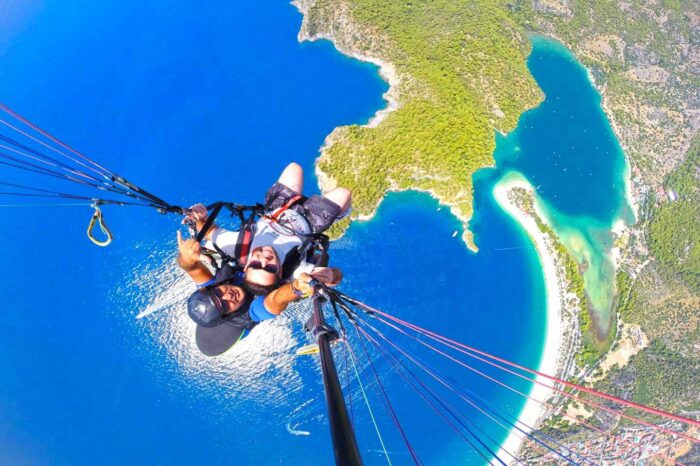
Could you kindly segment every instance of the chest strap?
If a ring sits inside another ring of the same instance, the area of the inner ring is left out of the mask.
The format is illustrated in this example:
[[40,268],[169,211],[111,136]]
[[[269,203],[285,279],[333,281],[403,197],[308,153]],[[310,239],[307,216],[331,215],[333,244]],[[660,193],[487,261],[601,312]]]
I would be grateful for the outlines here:
[[252,226],[244,225],[240,231],[238,236],[234,254],[236,258],[238,258],[239,263],[243,264],[247,264],[247,258],[250,251],[250,247],[255,234],[254,230]]
[[238,261],[239,264],[244,265],[246,264],[255,233],[256,229],[255,226],[258,214],[257,210],[251,212],[251,214],[246,218],[239,212],[242,221],[241,226],[234,251],[234,256]]

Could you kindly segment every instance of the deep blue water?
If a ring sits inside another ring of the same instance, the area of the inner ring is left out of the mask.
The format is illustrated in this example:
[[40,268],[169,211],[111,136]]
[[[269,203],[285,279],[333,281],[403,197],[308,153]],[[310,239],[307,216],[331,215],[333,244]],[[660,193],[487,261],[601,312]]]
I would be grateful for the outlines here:
[[601,107],[601,97],[589,81],[586,69],[577,62],[569,50],[557,42],[536,35],[533,40],[533,50],[528,60],[528,67],[546,96],[541,105],[523,114],[516,130],[504,137],[498,136],[499,146],[495,153],[499,167],[504,170],[514,169],[524,174],[536,188],[538,196],[553,209],[570,216],[585,217],[608,225],[625,213],[627,208],[623,179],[626,163],[620,146]]
[[[95,248],[83,235],[92,210],[86,207],[4,208],[0,221],[8,266],[0,271],[0,298],[7,310],[0,328],[0,464],[328,464],[332,456],[318,365],[313,357],[294,357],[294,350],[309,341],[300,329],[309,312],[303,305],[260,327],[226,357],[210,360],[196,353],[183,300],[192,289],[174,265],[176,219],[136,208],[105,208],[106,218],[118,237],[108,249]],[[188,1],[154,5],[126,2],[38,4],[28,0],[12,3],[0,39],[0,96],[3,101],[99,161],[174,203],[217,200],[258,201],[284,165],[294,159],[311,172],[320,144],[335,126],[365,121],[384,104],[380,95],[387,89],[374,67],[342,57],[328,42],[297,44],[300,15],[284,2],[196,4]],[[346,272],[344,291],[397,316],[530,366],[536,365],[541,354],[545,303],[540,266],[526,236],[495,204],[491,196],[496,170],[476,175],[474,230],[480,253],[469,253],[459,238],[460,224],[426,194],[392,194],[382,203],[374,220],[353,225],[345,237],[334,244],[333,262]],[[426,407],[373,351],[376,366],[419,456],[428,464],[476,463],[479,457]],[[518,414],[522,399],[431,354],[421,346],[396,336],[398,342],[507,413]],[[368,464],[384,463],[356,382],[348,384],[361,450]],[[398,465],[410,460],[370,382],[369,393],[389,450]],[[466,407],[461,410],[498,443],[507,433]],[[343,380],[346,374],[343,351],[336,353]],[[305,182],[310,193],[317,189],[311,175]],[[371,380],[366,362],[361,368],[365,382]],[[153,313],[138,321],[134,317],[145,309]]]

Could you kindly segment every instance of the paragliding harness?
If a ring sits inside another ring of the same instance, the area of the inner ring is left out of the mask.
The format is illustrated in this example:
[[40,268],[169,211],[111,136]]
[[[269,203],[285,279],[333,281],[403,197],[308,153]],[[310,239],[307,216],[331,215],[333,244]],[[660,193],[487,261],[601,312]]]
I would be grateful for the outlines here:
[[[200,231],[195,231],[195,239],[201,243],[206,233],[211,227],[223,208],[227,208],[231,212],[231,216],[237,215],[240,221],[239,233],[233,256],[227,254],[212,241],[213,250],[204,247],[201,252],[210,258],[215,271],[215,277],[214,284],[218,285],[229,282],[241,273],[244,267],[240,260],[248,256],[256,232],[255,227],[258,220],[263,217],[274,222],[278,222],[282,213],[305,198],[299,194],[269,215],[264,214],[266,208],[261,204],[246,206],[228,202],[217,202],[206,207],[211,213]],[[304,261],[319,266],[327,265],[328,259],[329,238],[323,234],[302,234],[295,232],[293,233],[304,238],[302,244],[295,248],[287,254],[282,265],[282,280],[288,280],[292,275],[295,269]]]

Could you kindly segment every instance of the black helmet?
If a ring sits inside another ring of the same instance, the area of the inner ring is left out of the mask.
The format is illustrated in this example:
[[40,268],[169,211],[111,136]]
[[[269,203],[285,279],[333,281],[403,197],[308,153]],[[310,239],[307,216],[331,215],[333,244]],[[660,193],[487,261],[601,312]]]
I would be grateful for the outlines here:
[[215,327],[223,322],[224,318],[216,306],[211,296],[211,291],[206,288],[198,290],[191,294],[188,300],[188,313],[191,319],[201,326],[206,327]]

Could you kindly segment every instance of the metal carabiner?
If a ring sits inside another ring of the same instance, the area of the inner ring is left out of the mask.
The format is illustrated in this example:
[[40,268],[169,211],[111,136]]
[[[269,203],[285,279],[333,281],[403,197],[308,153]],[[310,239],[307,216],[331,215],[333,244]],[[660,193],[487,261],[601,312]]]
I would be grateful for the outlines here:
[[[104,222],[103,216],[98,204],[93,204],[92,206],[95,210],[88,226],[87,231],[87,236],[95,245],[103,247],[107,246],[113,241],[113,236],[110,230]],[[103,240],[99,240],[93,236],[93,230],[96,224],[98,224],[102,232],[107,238]]]

